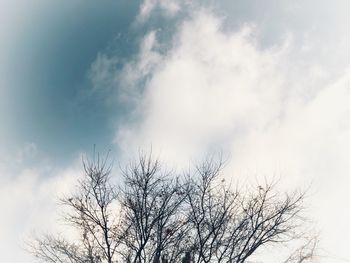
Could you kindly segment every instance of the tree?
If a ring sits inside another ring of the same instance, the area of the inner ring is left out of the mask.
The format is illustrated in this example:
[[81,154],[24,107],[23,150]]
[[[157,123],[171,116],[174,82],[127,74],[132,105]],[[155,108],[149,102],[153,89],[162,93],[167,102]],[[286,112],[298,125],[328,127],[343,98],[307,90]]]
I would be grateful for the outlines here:
[[49,234],[37,239],[31,245],[31,250],[35,256],[45,262],[87,262],[92,263],[105,262],[112,263],[116,257],[116,250],[120,241],[119,234],[118,217],[112,207],[117,200],[117,195],[116,188],[110,184],[110,176],[111,166],[107,164],[108,158],[102,160],[98,157],[92,161],[89,160],[83,161],[84,174],[84,178],[78,182],[78,191],[71,195],[60,200],[62,204],[68,208],[70,212],[64,216],[64,220],[72,225],[80,234],[80,240],[71,243],[61,237],[56,237]]
[[[45,235],[31,242],[31,251],[36,257],[44,262],[63,263],[67,262],[76,263],[113,263],[117,262],[138,263],[187,263],[191,262],[204,263],[214,262],[219,263],[233,262],[238,263],[246,262],[257,250],[270,245],[280,245],[301,237],[300,226],[304,221],[302,214],[304,197],[304,193],[279,193],[274,183],[266,183],[246,192],[227,184],[221,174],[223,162],[210,159],[195,167],[194,171],[183,175],[177,175],[173,172],[166,172],[158,160],[152,158],[152,155],[140,154],[139,159],[122,170],[123,183],[118,186],[111,184],[111,165],[107,163],[109,158],[83,161],[84,177],[78,184],[77,192],[61,200],[63,205],[69,208],[69,212],[65,215],[64,220],[72,225],[79,233],[79,238],[71,242],[59,236]],[[309,241],[289,256],[284,262],[306,262],[314,256],[315,242]]]
[[178,258],[183,251],[181,244],[185,237],[188,226],[184,224],[186,217],[181,211],[186,197],[183,191],[183,185],[178,177],[174,177],[170,174],[163,174],[159,162],[144,155],[139,158],[138,162],[133,164],[123,171],[124,179],[124,187],[120,192],[120,196],[119,200],[122,206],[123,216],[123,225],[125,229],[124,236],[120,241],[123,245],[121,255],[126,262],[153,262],[157,263],[162,261],[173,262]]

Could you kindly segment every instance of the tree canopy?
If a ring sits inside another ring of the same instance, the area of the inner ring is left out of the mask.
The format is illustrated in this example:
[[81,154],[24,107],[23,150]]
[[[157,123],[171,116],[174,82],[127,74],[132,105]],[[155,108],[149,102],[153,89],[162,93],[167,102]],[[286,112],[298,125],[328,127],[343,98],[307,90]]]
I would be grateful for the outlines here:
[[[256,251],[269,245],[279,246],[301,237],[300,226],[305,222],[302,213],[305,196],[303,192],[282,193],[277,191],[274,183],[265,183],[244,191],[227,182],[222,173],[223,161],[209,158],[188,172],[179,175],[174,172],[167,172],[158,160],[153,158],[151,154],[140,154],[139,158],[122,170],[122,182],[117,185],[112,183],[111,165],[106,158],[83,161],[84,177],[78,183],[77,191],[61,199],[62,204],[69,209],[63,219],[79,232],[79,239],[69,240],[57,235],[47,234],[35,239],[31,242],[30,249],[34,256],[43,262],[62,263],[114,263],[118,262],[135,263],[187,263],[191,262],[204,263],[240,263],[247,262]],[[310,261],[314,255],[315,241],[309,240],[288,257],[284,262],[298,263]]]

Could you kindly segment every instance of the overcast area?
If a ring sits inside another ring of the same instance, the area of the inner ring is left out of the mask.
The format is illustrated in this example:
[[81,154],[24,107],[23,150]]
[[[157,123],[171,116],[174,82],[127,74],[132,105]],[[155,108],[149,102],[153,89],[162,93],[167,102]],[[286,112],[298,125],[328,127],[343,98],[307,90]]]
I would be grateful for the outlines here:
[[250,0],[195,1],[183,0],[105,1],[75,0],[45,1],[41,0],[0,0],[0,199],[2,209],[0,219],[0,254],[4,262],[35,262],[23,249],[25,240],[35,232],[61,229],[57,224],[57,197],[72,188],[81,174],[81,155],[92,153],[94,144],[102,154],[110,150],[116,163],[124,163],[135,156],[140,149],[150,149],[168,165],[180,170],[209,154],[222,153],[229,161],[224,171],[226,176],[233,181],[247,182],[278,177],[283,189],[309,188],[308,213],[320,235],[320,258],[317,262],[350,262],[347,239],[350,235],[350,209],[348,203],[350,196],[350,78],[350,2],[346,0],[321,1],[311,0]]

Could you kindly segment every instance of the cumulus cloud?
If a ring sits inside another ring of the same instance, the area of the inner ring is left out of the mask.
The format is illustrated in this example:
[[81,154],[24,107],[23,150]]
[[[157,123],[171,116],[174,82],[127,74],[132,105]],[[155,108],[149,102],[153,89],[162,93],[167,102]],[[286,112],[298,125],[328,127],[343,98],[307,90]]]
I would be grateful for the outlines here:
[[123,147],[133,145],[152,145],[156,148],[163,148],[173,158],[177,155],[189,158],[182,153],[196,154],[208,150],[208,147],[222,146],[223,142],[232,141],[238,141],[253,129],[264,129],[280,120],[285,110],[285,101],[289,91],[286,85],[286,73],[287,65],[283,64],[288,52],[288,45],[280,46],[265,50],[259,50],[255,42],[253,29],[247,26],[236,32],[223,32],[220,19],[206,12],[199,12],[194,18],[185,22],[173,38],[172,49],[164,53],[157,52],[157,43],[154,32],[147,36],[141,46],[139,56],[133,61],[126,65],[123,72],[126,77],[122,79],[128,87],[138,87],[140,83],[144,85],[142,95],[139,99],[135,113],[141,115],[141,121],[122,128],[117,134],[116,141]]
[[[208,11],[194,12],[191,18],[184,21],[173,36],[168,49],[164,51],[156,31],[150,32],[141,43],[138,55],[131,61],[125,65],[122,73],[118,72],[122,86],[130,88],[123,93],[136,101],[131,120],[118,128],[116,132],[115,142],[126,155],[141,148],[151,147],[171,164],[183,165],[210,152],[221,150],[231,155],[231,161],[227,169],[227,174],[243,179],[257,177],[281,176],[286,187],[312,184],[316,192],[312,208],[314,216],[320,218],[319,223],[324,232],[325,245],[339,255],[344,255],[344,247],[338,241],[338,237],[350,234],[339,233],[347,230],[346,221],[350,216],[347,211],[335,228],[332,214],[342,210],[349,196],[345,186],[350,184],[347,174],[350,170],[350,166],[347,157],[350,153],[349,124],[350,102],[350,71],[343,68],[335,73],[327,71],[327,64],[323,64],[315,57],[309,59],[318,47],[308,48],[308,42],[295,41],[292,34],[279,44],[262,48],[257,39],[259,27],[246,25],[237,30],[233,31],[223,27],[223,21]],[[332,226],[332,231],[324,230]]]

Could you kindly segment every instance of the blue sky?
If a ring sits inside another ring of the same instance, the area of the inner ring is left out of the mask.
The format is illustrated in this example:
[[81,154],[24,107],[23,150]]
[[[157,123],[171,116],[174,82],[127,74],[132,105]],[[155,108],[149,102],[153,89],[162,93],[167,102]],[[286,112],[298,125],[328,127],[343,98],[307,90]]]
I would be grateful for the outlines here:
[[[27,19],[15,28],[14,37],[8,50],[4,51],[8,57],[5,69],[9,80],[4,87],[8,103],[6,110],[10,116],[5,131],[11,136],[15,135],[15,139],[10,138],[11,143],[17,141],[22,143],[33,142],[37,144],[41,150],[57,159],[69,158],[78,151],[85,150],[93,143],[106,145],[110,143],[112,131],[111,114],[116,115],[121,109],[110,109],[104,105],[103,98],[90,94],[91,84],[88,78],[88,73],[91,65],[99,53],[113,46],[118,47],[113,51],[120,53],[124,57],[128,57],[132,51],[135,40],[129,37],[130,26],[138,10],[138,2],[131,3],[127,1],[107,1],[103,6],[92,1],[66,1],[46,3],[38,1],[35,9],[31,11],[24,11]],[[24,9],[31,4],[22,4]]]
[[152,148],[168,165],[180,168],[204,155],[221,151],[231,159],[226,171],[228,178],[245,181],[281,176],[281,188],[288,189],[313,185],[309,212],[321,233],[324,258],[316,262],[347,262],[346,238],[350,233],[347,224],[350,219],[350,212],[347,207],[350,166],[347,157],[350,153],[350,51],[349,2],[344,0],[329,1],[303,0],[231,1],[145,0],[141,1],[109,0],[103,2],[76,0],[47,1],[41,0],[0,0],[0,144],[0,196],[5,216],[0,219],[0,252],[8,262],[32,262],[22,248],[23,240],[34,231],[60,231],[56,223],[55,197],[70,189],[81,173],[80,156],[91,153],[94,143],[101,152],[111,149],[115,158],[122,162],[132,157],[140,149]]

